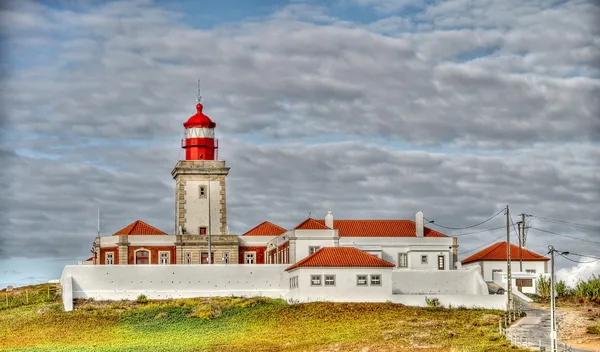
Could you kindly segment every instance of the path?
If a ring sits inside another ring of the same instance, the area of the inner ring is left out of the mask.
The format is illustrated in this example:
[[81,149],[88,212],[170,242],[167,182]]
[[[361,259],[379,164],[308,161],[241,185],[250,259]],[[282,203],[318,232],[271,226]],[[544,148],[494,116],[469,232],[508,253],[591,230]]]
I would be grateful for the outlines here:
[[[527,306],[522,309],[528,315],[517,322],[506,330],[506,338],[514,343],[522,347],[535,349],[539,351],[539,346],[544,346],[546,351],[550,351],[550,312],[547,310],[529,307]],[[575,348],[559,343],[558,351],[586,352],[589,351]],[[558,322],[566,314],[562,312],[557,312],[556,317]]]

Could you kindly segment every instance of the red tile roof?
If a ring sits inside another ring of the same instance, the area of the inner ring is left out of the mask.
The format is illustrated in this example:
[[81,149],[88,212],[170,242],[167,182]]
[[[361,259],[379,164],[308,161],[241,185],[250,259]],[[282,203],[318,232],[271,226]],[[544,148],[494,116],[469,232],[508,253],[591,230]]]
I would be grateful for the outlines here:
[[125,235],[166,235],[168,234],[140,220],[137,220],[114,234],[112,236]]
[[301,260],[295,264],[287,268],[286,271],[290,271],[300,267],[391,267],[395,267],[395,265],[358,249],[351,247],[325,247]]
[[[461,263],[466,264],[477,261],[507,261],[507,242],[498,242],[462,260]],[[522,253],[523,260],[530,261],[547,261],[551,259],[523,248]],[[511,260],[515,261],[520,259],[519,248],[517,245],[511,244],[510,247]]]
[[[337,229],[340,237],[416,237],[416,226],[414,222],[410,220],[334,220],[334,228]],[[299,225],[294,229],[329,229],[325,225],[325,220],[317,220],[309,218]],[[448,237],[437,231],[424,227],[424,237]]]
[[305,230],[313,230],[330,229],[324,224],[324,220],[322,221],[317,220],[310,218],[309,218],[304,221],[295,227],[294,229]]
[[265,221],[243,234],[242,236],[278,236],[286,232],[286,229],[272,223],[268,221]]

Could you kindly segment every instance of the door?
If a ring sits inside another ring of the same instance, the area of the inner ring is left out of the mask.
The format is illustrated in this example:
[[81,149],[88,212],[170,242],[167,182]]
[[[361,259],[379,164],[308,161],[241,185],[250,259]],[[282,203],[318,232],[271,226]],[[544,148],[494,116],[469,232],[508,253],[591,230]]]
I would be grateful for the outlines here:
[[145,250],[140,250],[136,252],[135,257],[135,264],[149,264],[149,251]]

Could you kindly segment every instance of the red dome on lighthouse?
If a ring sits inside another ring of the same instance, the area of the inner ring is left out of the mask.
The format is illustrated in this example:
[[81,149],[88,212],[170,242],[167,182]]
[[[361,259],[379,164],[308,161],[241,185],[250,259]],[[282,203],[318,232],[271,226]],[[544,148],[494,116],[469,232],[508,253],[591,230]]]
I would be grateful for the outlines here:
[[202,112],[203,108],[202,104],[198,103],[196,106],[197,113],[193,115],[183,124],[186,129],[195,127],[204,128],[216,128],[216,123],[212,121],[209,117]]

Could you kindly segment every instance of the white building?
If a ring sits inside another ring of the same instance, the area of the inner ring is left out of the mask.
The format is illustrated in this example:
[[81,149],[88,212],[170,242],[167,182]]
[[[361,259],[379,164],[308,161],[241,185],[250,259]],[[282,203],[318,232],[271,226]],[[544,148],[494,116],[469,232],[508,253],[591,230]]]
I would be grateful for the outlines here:
[[[547,274],[549,258],[513,244],[510,245],[512,286],[517,288],[521,292],[535,294],[537,291],[537,281],[540,274]],[[507,242],[498,242],[468,257],[461,261],[462,266],[466,268],[474,267],[478,267],[485,282],[495,282],[506,288],[507,284]]]
[[392,271],[395,265],[386,261],[357,249],[349,247],[325,247],[284,270],[289,273],[289,290],[286,299],[304,301],[309,300],[322,301],[364,302],[369,301],[380,302],[389,297],[392,290]]
[[455,269],[456,255],[456,239],[423,226],[423,212],[417,212],[415,221],[405,220],[334,220],[333,215],[330,211],[324,220],[319,220],[308,218],[293,229],[282,233],[274,238],[265,239],[265,262],[269,264],[274,263],[294,263],[324,247],[354,247],[392,263],[399,269],[408,270],[448,270]]

